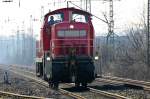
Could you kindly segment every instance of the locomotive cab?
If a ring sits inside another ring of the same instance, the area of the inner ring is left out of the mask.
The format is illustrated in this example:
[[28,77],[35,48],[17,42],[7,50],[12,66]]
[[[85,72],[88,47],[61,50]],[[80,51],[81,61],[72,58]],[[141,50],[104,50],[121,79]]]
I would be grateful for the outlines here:
[[[43,54],[40,59],[42,60],[42,65],[38,65],[36,71],[37,69],[37,74],[38,74],[42,75],[43,79],[47,80],[52,87],[58,87],[59,82],[60,83],[75,83],[76,86],[80,86],[81,83],[85,88],[87,84],[91,82],[95,79],[94,74],[95,76],[94,72],[95,66],[94,68],[93,53],[93,47],[94,31],[93,26],[91,20],[91,14],[87,12],[78,9],[72,8],[62,8],[64,9],[59,9],[49,13],[45,15],[44,23],[43,27],[41,31],[41,51]],[[53,19],[53,21],[50,20]]]

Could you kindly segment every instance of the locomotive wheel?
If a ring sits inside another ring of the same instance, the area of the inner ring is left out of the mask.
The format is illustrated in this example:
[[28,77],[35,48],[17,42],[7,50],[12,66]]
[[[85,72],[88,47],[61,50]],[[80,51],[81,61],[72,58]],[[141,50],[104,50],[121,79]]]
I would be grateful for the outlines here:
[[49,83],[49,87],[56,90],[58,89],[59,83]]
[[48,77],[47,79],[46,74],[44,74],[42,78],[43,80],[48,81]]
[[79,87],[80,85],[79,81],[78,83],[77,81],[75,84],[75,87]]
[[38,72],[39,70],[39,63],[36,63],[36,76],[39,77],[40,77],[40,73]]
[[44,63],[40,63],[39,68],[40,77],[44,76],[43,75],[43,68],[42,64]]
[[36,77],[40,77],[40,74],[36,73]]
[[53,85],[53,89],[57,90],[59,85],[59,83],[58,82],[54,82]]
[[53,83],[49,83],[49,87],[52,88],[54,88],[54,84]]
[[84,82],[82,83],[82,87],[87,88],[87,84],[88,83]]
[[37,77],[40,77],[40,74],[36,74]]

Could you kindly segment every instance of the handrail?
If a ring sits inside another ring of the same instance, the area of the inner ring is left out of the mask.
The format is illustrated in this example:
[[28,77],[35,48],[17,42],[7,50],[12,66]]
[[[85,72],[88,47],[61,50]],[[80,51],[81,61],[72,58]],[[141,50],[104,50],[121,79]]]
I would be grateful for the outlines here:
[[88,40],[86,41],[91,40],[95,40],[93,39],[84,39],[80,38],[76,39],[72,38],[73,39],[65,39],[67,38],[63,39],[64,38],[60,39],[54,39],[50,41],[61,40]]
[[64,48],[65,47],[79,47],[77,48],[85,47],[83,48],[90,47],[95,47],[93,46],[66,46],[62,45],[61,47],[61,45],[57,46],[56,45],[50,48],[60,47]]

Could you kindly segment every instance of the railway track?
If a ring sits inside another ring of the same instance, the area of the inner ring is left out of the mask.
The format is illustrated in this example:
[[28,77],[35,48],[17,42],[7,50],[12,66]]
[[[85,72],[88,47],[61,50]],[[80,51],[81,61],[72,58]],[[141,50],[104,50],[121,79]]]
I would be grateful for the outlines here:
[[[104,76],[101,78],[96,79],[96,81],[100,82],[104,82],[110,84],[117,85],[122,84],[126,84],[138,86],[142,87],[146,90],[149,90],[150,92],[150,82],[136,80],[124,78],[115,77],[111,76]],[[25,70],[24,72],[29,73],[33,75],[37,75],[33,72],[31,71],[33,70],[28,71],[28,68],[26,72]],[[14,66],[16,70],[19,66]],[[22,67],[22,69],[25,69],[25,67]]]
[[90,91],[96,93],[98,93],[105,96],[112,97],[114,99],[128,99],[130,98],[126,97],[116,94],[111,93],[104,91],[99,90],[92,88],[89,87]]
[[[80,99],[89,99],[87,98],[92,99],[88,97],[94,96],[94,99],[100,99],[95,97],[97,97],[97,95],[102,96],[109,97],[109,99],[130,99],[126,97],[127,96],[123,94],[126,94],[126,91],[122,92],[118,92],[116,91],[117,92],[109,91],[103,91],[100,89],[95,88],[93,89],[93,87],[88,89],[90,89],[89,91],[91,92],[77,92],[79,93],[75,92],[75,93],[73,92],[68,92],[68,91],[63,89],[64,88],[59,89],[60,91],[61,89],[63,90],[62,93],[65,94],[72,94],[72,93],[74,94],[72,95],[77,94],[77,97]],[[104,78],[100,80],[100,82],[104,82],[103,81],[109,84],[116,85],[120,84],[124,84],[124,82],[118,81],[112,78],[113,79]],[[36,77],[35,76],[35,73],[31,72],[33,71],[29,71],[17,68],[11,68],[13,73],[13,71],[18,71],[22,73],[20,74],[27,75],[31,75],[34,77],[29,76],[32,78]],[[137,94],[135,93],[134,92],[133,90],[133,93],[129,89],[129,93],[130,92],[133,94]],[[135,99],[144,99],[142,98],[132,98]],[[99,80],[98,78],[97,81]],[[48,88],[48,83],[47,86]],[[143,98],[146,99],[148,98]],[[41,80],[40,78],[39,80]],[[104,99],[103,97],[102,99]],[[93,91],[93,94],[92,92]],[[119,93],[119,96],[118,94]]]
[[17,94],[8,92],[0,91],[0,99],[46,99],[43,97],[30,96]]
[[[36,83],[41,85],[45,87],[46,88],[50,87],[49,86],[48,83],[42,80],[35,77],[35,74],[34,76],[32,72],[24,72],[24,70],[14,69],[13,69],[9,67],[6,68],[9,68],[9,71],[21,76],[32,80]],[[43,97],[41,97],[37,98],[39,97],[35,98],[34,96],[21,95],[12,93],[9,94],[9,92],[2,92],[6,94],[4,95],[5,94],[1,94],[2,97],[6,96],[15,95],[12,97],[16,97],[11,99],[47,99]],[[55,94],[60,94],[61,92],[61,94],[69,97],[73,97],[70,99],[74,98],[72,99],[85,99],[85,98],[70,92],[65,91],[67,90],[59,89],[58,92],[56,90],[57,93]],[[28,74],[30,75],[27,75]],[[1,96],[0,98],[1,99]],[[17,98],[18,97],[20,98]]]
[[[150,82],[142,81],[130,79],[124,78],[115,77],[109,76],[103,76],[103,78],[102,76],[103,80],[108,80],[115,84],[115,83],[118,84],[116,83],[121,84],[127,84],[137,86],[144,88],[144,90],[150,91]],[[97,79],[97,81],[102,81],[99,79]]]
[[[32,76],[28,76],[18,72],[10,70],[12,71],[10,72],[13,72],[27,78],[34,80],[35,82],[40,84],[46,87],[49,87],[49,84],[46,82],[42,80]],[[78,99],[86,99],[84,97],[77,95],[68,91],[64,90],[60,88],[58,91],[64,95],[66,95],[73,98]]]
[[[106,90],[113,93],[118,93],[123,96],[128,97],[130,97],[132,99],[150,99],[150,91],[149,87],[150,87],[148,84],[149,84],[149,82],[139,81],[137,80],[127,79],[115,77],[105,78],[104,77],[96,79],[97,82],[101,83],[103,83],[101,82],[106,83],[107,87],[106,86],[100,87],[96,87],[99,89]],[[110,90],[110,89],[114,89],[115,90]],[[109,88],[109,89],[107,88],[108,86]]]
[[[99,90],[94,88],[88,87],[88,89],[87,87],[88,91],[85,91],[82,93],[75,92],[81,95],[83,95],[87,94],[86,97],[86,99],[91,99],[91,93],[92,94],[94,94],[92,96],[95,96],[95,98],[97,94],[98,97],[98,95],[106,97],[109,97],[111,99],[131,99],[127,97],[126,97],[116,94],[104,91]],[[65,84],[68,85],[70,87],[74,86],[74,84]],[[100,99],[98,98],[100,97],[96,98],[97,99]],[[101,99],[103,99],[102,97]],[[79,88],[79,90],[80,90],[80,89]]]
[[[124,78],[109,76],[102,76],[102,78],[97,78],[96,81],[100,82],[104,82],[110,84],[117,85],[122,84],[126,84],[138,86],[142,87],[146,90],[149,90],[150,92],[150,82],[136,80]],[[37,75],[33,72],[29,71],[25,71],[23,72],[29,73],[35,75]],[[14,66],[16,70],[19,66]]]
[[[46,87],[49,87],[49,84],[46,82],[36,77],[35,73],[34,73],[30,71],[26,71],[16,68],[8,67],[6,68],[9,68],[9,72],[10,71],[21,76],[25,77],[34,81],[37,83]],[[59,92],[64,95],[71,97],[74,99],[86,99],[86,98],[71,92],[65,90],[61,88],[59,88],[58,91]]]
[[[107,76],[103,76],[103,77],[99,79],[100,78],[96,79],[96,81],[101,82],[103,82],[114,85],[119,85],[126,84],[138,86],[145,88],[143,89],[146,90],[150,91],[150,82],[141,81],[137,80],[127,79],[117,77]],[[25,72],[28,74],[29,73],[36,76],[37,75],[33,72],[29,71],[22,71]],[[17,69],[17,67],[14,68]],[[20,70],[19,68],[18,70]]]
[[[106,99],[104,98],[109,99],[130,99],[128,98],[117,94],[109,93],[111,92],[101,91],[93,88],[89,88],[89,92],[77,92],[79,93],[75,92],[71,92],[66,90],[63,89],[65,88],[60,88],[59,91],[63,94],[68,95],[74,98],[79,99],[92,99],[88,97],[90,97],[94,96],[95,98],[93,99],[99,99],[99,97],[103,97],[101,96],[106,97],[101,99]],[[31,72],[32,71],[27,71],[21,70],[17,68],[10,68],[12,69],[11,71],[23,76],[27,77],[28,78],[36,81],[36,82],[41,84],[45,86],[45,87],[49,87],[48,83],[36,77],[35,78],[35,73]],[[33,76],[28,76],[26,75],[30,75],[29,74]]]
[[[63,95],[64,94],[70,94],[74,93],[73,95],[75,94],[79,94],[76,96],[80,99],[86,99],[92,96],[92,93],[94,97],[96,97],[99,93],[99,96],[102,96],[109,97],[109,99],[129,99],[130,95],[129,97],[125,95],[131,92],[134,95],[139,94],[135,92],[137,90],[128,89],[130,90],[124,90],[122,91],[120,90],[115,92],[115,90],[113,91],[109,91],[111,90],[104,91],[100,89],[98,89],[94,87],[90,87],[89,89],[91,89],[88,91],[92,91],[88,93],[89,92],[85,93],[86,92],[82,93],[84,92],[79,93],[81,92],[76,93],[77,92],[73,93],[75,92],[68,92],[66,89],[65,91],[62,87],[63,92],[62,90]],[[144,91],[146,90],[150,90],[148,89],[149,87],[149,82],[139,81],[135,80],[135,83],[134,80],[130,79],[125,79],[116,77],[112,77],[104,76],[106,77],[96,79],[97,82],[104,82],[106,84],[117,85],[115,86],[126,84],[140,86],[144,86]],[[36,76],[34,72],[31,70],[27,71],[29,70],[25,68],[21,68],[21,69],[17,67],[13,68],[11,68],[13,73],[13,71],[18,71],[22,73],[20,74],[27,75],[32,75],[32,77],[31,76],[29,77],[33,78]],[[150,99],[148,98],[132,98],[135,99]],[[81,98],[78,97],[82,96],[81,97]],[[60,88],[59,90],[61,90]],[[93,93],[91,92],[93,91]],[[97,98],[93,98],[95,99]],[[48,85],[47,86],[48,88]],[[122,92],[119,92],[120,91]]]

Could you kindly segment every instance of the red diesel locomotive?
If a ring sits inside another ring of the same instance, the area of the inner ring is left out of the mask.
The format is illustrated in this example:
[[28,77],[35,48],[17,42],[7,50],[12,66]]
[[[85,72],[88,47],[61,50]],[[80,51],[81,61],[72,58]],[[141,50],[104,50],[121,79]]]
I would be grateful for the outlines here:
[[41,29],[40,39],[38,48],[37,52],[36,65],[36,75],[43,78],[44,80],[48,81],[51,87],[58,88],[58,84],[62,82],[69,83],[74,82],[76,86],[80,86],[80,84],[85,87],[86,87],[88,83],[92,82],[95,78],[95,74],[94,59],[96,59],[99,57],[94,57],[93,52],[93,51],[94,29],[91,20],[91,14],[85,11],[73,8],[63,8],[47,13],[44,18],[44,23]]

